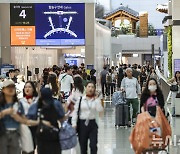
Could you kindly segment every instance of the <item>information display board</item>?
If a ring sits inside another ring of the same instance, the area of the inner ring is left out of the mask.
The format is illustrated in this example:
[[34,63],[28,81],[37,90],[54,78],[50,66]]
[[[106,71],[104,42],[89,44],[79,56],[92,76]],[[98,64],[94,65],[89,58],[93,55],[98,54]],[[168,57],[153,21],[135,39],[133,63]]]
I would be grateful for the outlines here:
[[81,3],[46,3],[42,4],[38,3],[34,4],[26,3],[21,4],[21,3],[16,4],[14,3],[10,5],[11,22],[10,20],[11,26],[11,45],[18,46],[29,46],[33,45],[33,46],[37,45],[44,46],[60,46],[85,45],[85,4]]
[[174,59],[174,72],[179,71],[180,71],[180,59]]

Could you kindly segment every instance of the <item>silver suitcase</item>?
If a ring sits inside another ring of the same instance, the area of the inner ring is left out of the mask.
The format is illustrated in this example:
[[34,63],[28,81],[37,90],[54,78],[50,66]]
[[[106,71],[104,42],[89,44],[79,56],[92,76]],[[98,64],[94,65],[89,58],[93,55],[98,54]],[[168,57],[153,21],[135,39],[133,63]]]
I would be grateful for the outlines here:
[[118,104],[117,106],[116,104],[115,115],[115,126],[120,126],[118,127],[124,126],[122,127],[128,126],[129,118],[129,109],[128,105],[124,104]]

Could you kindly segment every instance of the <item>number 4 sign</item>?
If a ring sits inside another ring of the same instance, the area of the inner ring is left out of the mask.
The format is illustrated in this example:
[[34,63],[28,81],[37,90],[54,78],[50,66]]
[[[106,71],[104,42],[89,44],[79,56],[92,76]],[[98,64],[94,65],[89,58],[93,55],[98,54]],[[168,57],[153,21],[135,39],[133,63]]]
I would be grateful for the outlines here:
[[22,10],[20,14],[19,15],[19,16],[24,18],[25,20],[26,16],[26,11],[24,10]]

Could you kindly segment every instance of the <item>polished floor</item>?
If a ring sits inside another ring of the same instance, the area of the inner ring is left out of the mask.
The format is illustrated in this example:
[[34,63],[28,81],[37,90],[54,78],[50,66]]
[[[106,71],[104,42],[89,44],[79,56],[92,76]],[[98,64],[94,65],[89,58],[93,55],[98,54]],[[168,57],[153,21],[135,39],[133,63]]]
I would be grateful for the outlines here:
[[[98,117],[97,119],[99,127],[99,132],[98,137],[99,135],[98,146],[98,154],[134,154],[128,139],[131,131],[131,128],[115,128],[115,112],[114,108],[111,104],[110,101],[107,101],[105,106],[105,110],[103,115],[97,116]],[[169,153],[172,154],[180,154],[180,118],[170,118],[171,120],[172,127],[173,133],[173,137],[172,144],[170,147]],[[63,151],[63,154],[80,154],[79,147],[78,145],[75,150],[71,151]]]

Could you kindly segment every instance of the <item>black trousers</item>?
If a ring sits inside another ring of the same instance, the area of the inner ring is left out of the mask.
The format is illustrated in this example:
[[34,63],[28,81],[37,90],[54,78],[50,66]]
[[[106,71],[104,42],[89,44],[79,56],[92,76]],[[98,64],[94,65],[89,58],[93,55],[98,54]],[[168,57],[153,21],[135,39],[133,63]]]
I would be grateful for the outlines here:
[[106,82],[101,82],[102,92],[103,95],[105,95],[105,91],[107,94],[107,86]]
[[108,95],[112,95],[114,93],[115,89],[115,83],[108,83],[107,85],[107,89]]
[[80,128],[78,136],[79,136],[79,140],[81,152],[81,154],[87,154],[88,146],[88,138],[90,141],[90,148],[91,154],[97,154],[97,140],[98,132],[98,128],[97,124],[95,120],[90,120],[88,126],[85,125],[85,120],[80,120]]
[[61,149],[59,141],[51,141],[53,142],[45,141],[37,140],[37,145],[38,149],[37,147],[38,153],[39,154],[61,154]]

